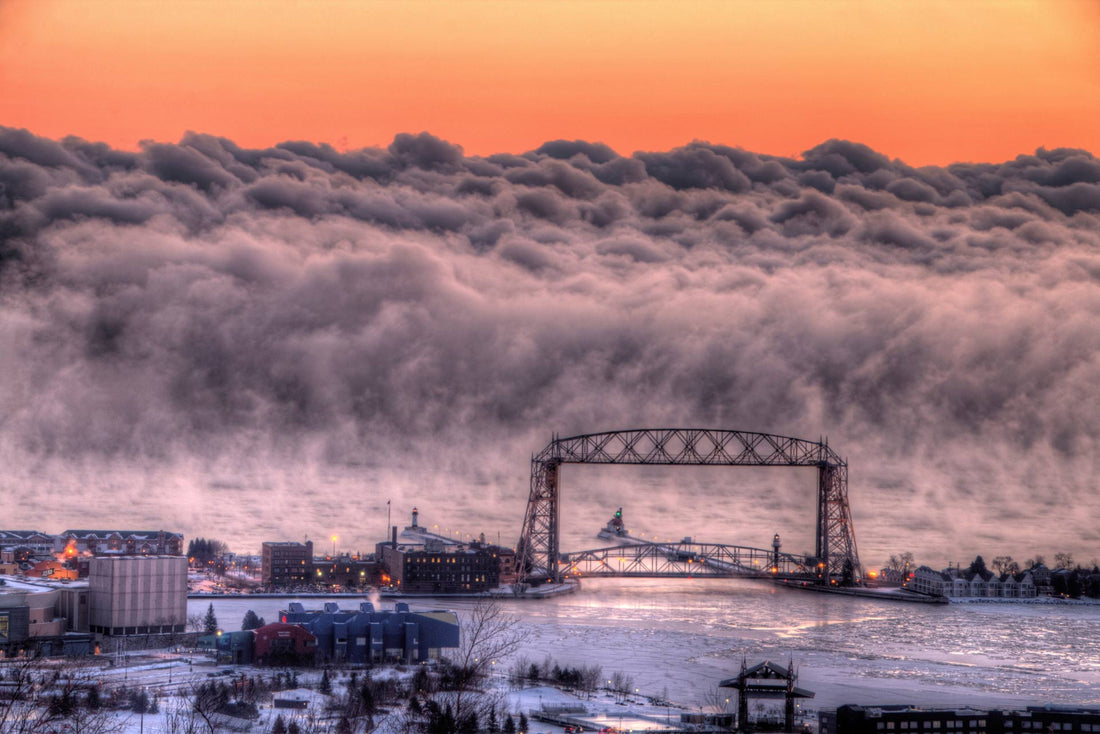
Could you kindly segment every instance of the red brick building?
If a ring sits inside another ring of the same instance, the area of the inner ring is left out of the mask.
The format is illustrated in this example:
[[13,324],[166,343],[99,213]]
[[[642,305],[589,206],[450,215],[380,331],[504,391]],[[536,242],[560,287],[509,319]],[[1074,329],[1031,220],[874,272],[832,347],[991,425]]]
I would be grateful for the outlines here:
[[279,665],[311,662],[316,654],[317,646],[317,638],[301,626],[278,622],[269,624],[254,630],[255,636],[253,659],[257,665]]

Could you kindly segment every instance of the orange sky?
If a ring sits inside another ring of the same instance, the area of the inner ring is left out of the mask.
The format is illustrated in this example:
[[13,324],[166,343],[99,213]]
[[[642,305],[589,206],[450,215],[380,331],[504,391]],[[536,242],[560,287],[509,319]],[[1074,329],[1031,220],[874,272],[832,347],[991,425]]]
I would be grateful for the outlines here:
[[73,134],[131,149],[142,139],[176,141],[186,129],[214,133],[254,148],[293,138],[330,142],[342,148],[387,144],[397,132],[429,131],[477,154],[526,151],[551,138],[578,138],[606,142],[621,153],[668,148],[698,139],[791,156],[833,136],[857,140],[913,164],[1007,159],[1039,147],[1073,146],[1100,152],[1100,1],[979,2],[799,1],[710,2],[558,1],[345,2],[188,0],[166,3],[131,0],[0,0],[0,123],[51,137]]

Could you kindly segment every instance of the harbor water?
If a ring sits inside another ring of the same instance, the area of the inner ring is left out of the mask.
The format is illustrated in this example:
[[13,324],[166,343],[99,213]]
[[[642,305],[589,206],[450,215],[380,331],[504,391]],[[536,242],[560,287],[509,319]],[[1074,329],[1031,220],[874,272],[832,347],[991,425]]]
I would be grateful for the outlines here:
[[[577,593],[535,601],[503,600],[524,633],[524,646],[517,654],[540,664],[548,654],[563,666],[598,663],[607,679],[619,670],[631,677],[642,695],[665,697],[685,705],[723,704],[734,691],[716,688],[719,681],[736,675],[744,658],[750,665],[766,659],[785,665],[792,660],[799,672],[799,686],[817,693],[804,707],[831,708],[846,703],[875,704],[898,703],[1013,707],[1051,703],[1100,705],[1100,604],[980,603],[925,605],[809,593],[747,580],[713,579],[681,580],[604,579],[585,581]],[[241,598],[189,600],[189,614],[203,614],[211,602],[223,629],[237,629],[248,608],[272,622],[293,598]],[[409,599],[412,609],[450,608],[462,615],[476,602],[468,599]],[[307,608],[320,608],[323,599],[302,599]],[[495,668],[503,675],[514,660],[501,660]],[[360,599],[339,598],[340,606],[355,607]]]

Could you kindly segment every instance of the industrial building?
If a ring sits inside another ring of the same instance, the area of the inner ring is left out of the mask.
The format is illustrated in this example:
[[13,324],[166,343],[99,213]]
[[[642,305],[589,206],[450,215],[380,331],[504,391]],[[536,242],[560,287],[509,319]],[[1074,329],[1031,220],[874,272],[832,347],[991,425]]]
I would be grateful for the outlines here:
[[375,610],[372,604],[364,602],[355,609],[341,610],[336,603],[326,603],[323,609],[307,611],[302,604],[295,602],[280,614],[280,621],[247,631],[220,633],[199,638],[198,646],[215,652],[218,661],[230,664],[285,665],[332,661],[362,664],[388,662],[414,663],[439,657],[442,649],[458,647],[460,636],[457,615],[451,611],[411,611],[406,603],[398,603],[393,610]]
[[968,708],[928,708],[903,705],[871,706],[848,705],[839,707],[835,712],[823,711],[819,713],[819,731],[823,734],[881,734],[885,732],[924,732],[939,734],[1017,734],[1055,731],[1076,732],[1100,731],[1100,709],[1063,706],[1028,707],[1024,710],[983,710]]
[[91,632],[111,636],[184,632],[186,624],[187,560],[184,556],[123,556],[119,557],[98,557],[91,560],[89,577],[90,609],[89,628]]
[[470,593],[486,591],[500,586],[501,555],[493,548],[476,543],[468,545],[447,546],[438,539],[426,538],[422,544],[386,542],[378,544],[377,553],[389,584],[407,593]]
[[263,587],[283,587],[310,584],[313,573],[313,544],[311,540],[304,543],[267,541],[262,544],[261,571]]
[[456,612],[440,610],[412,612],[406,603],[397,603],[394,610],[376,611],[370,602],[363,602],[355,610],[341,610],[336,603],[325,603],[323,610],[307,611],[296,601],[280,614],[280,622],[301,626],[316,638],[317,654],[320,659],[356,663],[402,662],[413,663],[439,657],[442,648],[458,648],[460,635]]

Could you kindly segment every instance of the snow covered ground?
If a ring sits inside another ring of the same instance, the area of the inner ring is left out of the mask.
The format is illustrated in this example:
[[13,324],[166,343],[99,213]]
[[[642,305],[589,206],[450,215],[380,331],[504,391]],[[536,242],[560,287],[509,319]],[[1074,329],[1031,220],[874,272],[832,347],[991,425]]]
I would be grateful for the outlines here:
[[[564,666],[599,664],[607,677],[617,671],[632,679],[639,693],[637,708],[645,697],[667,698],[688,709],[721,702],[732,692],[716,690],[717,683],[736,674],[743,658],[751,664],[766,659],[798,666],[800,686],[817,694],[803,705],[807,712],[848,703],[873,704],[903,703],[938,706],[1015,707],[1052,703],[1100,706],[1100,606],[1093,604],[1009,604],[993,602],[923,605],[805,593],[747,581],[713,580],[675,581],[603,580],[585,582],[577,593],[538,601],[502,601],[524,632],[524,648],[515,655],[540,663],[548,654]],[[133,655],[131,667],[103,669],[102,680],[142,686],[165,694],[218,672],[208,660],[164,651],[149,655]],[[272,622],[291,599],[246,597],[190,600],[189,614],[203,614],[211,602],[223,629],[237,629],[248,608]],[[566,694],[545,687],[505,692],[509,707],[518,711],[567,700]],[[476,602],[459,599],[414,600],[413,609],[450,608],[464,614]],[[158,732],[167,707],[146,721],[144,731]],[[675,708],[650,707],[657,717],[675,718]],[[302,683],[315,686],[320,673],[302,674]],[[614,701],[595,699],[592,704],[622,710]],[[562,733],[549,726],[533,724],[533,732]],[[139,731],[137,718],[118,730]],[[261,722],[270,722],[275,710],[263,709]],[[319,607],[322,600],[304,599],[307,608]],[[356,599],[339,599],[340,606],[355,606]],[[498,670],[507,670],[513,660],[503,660]]]

